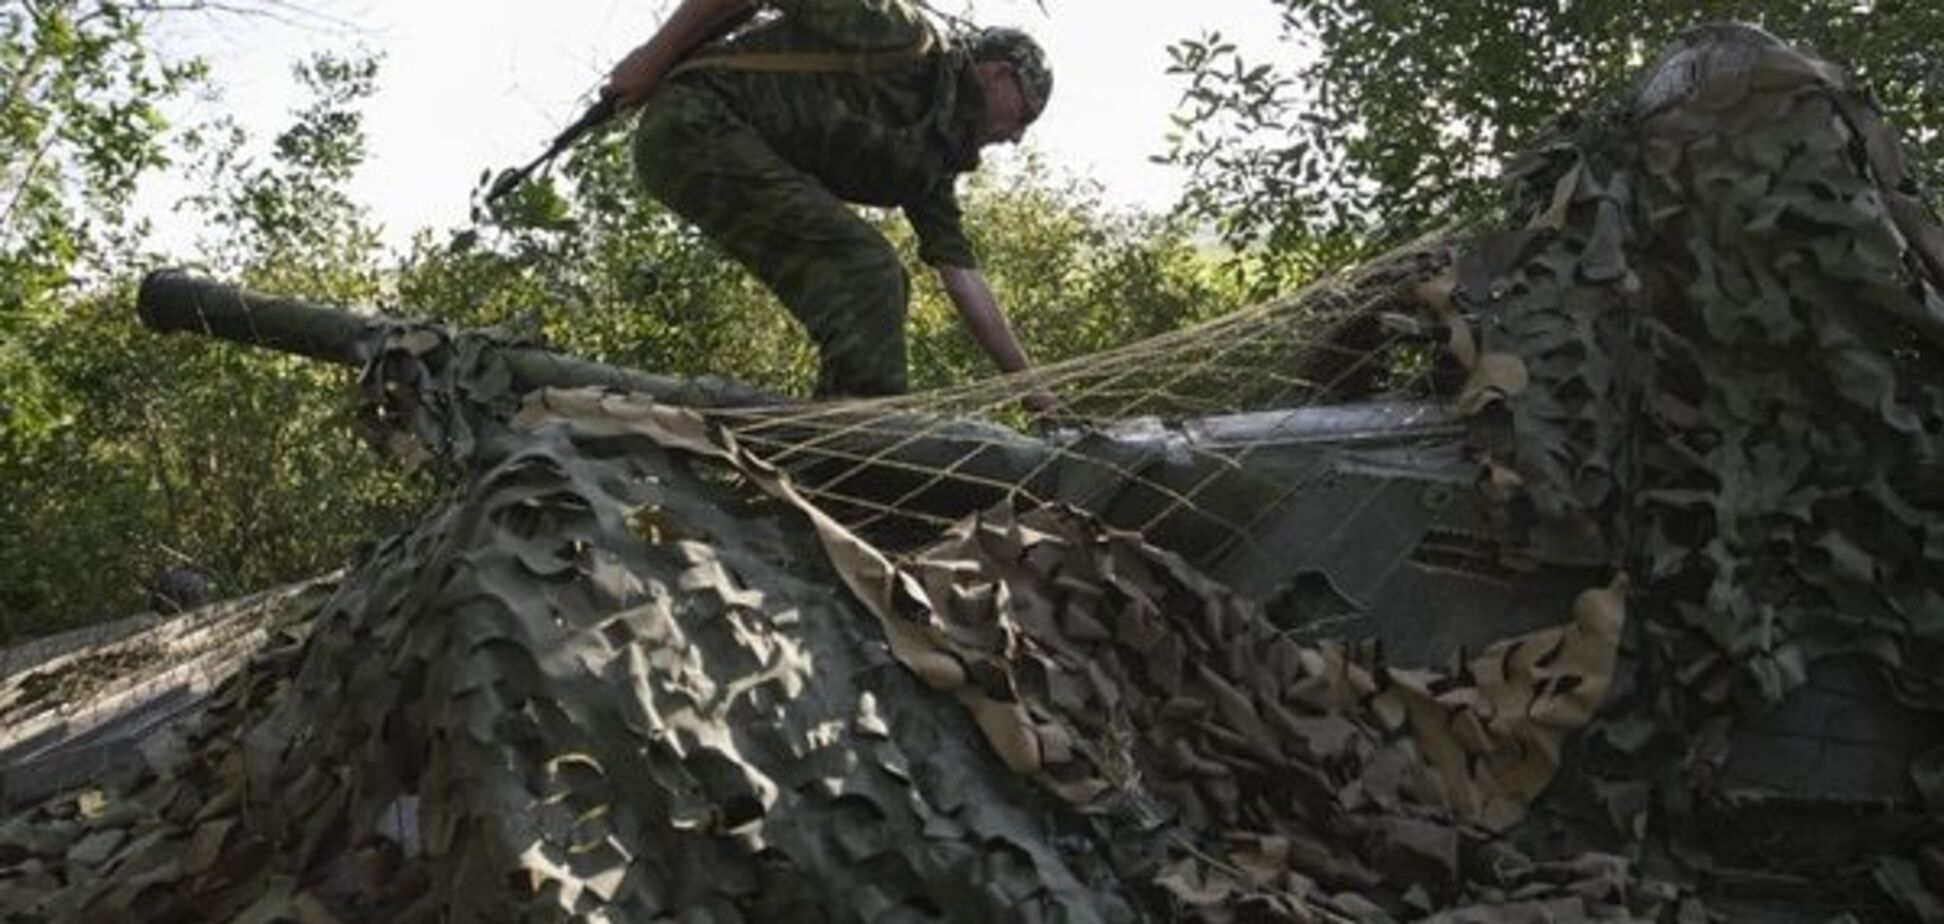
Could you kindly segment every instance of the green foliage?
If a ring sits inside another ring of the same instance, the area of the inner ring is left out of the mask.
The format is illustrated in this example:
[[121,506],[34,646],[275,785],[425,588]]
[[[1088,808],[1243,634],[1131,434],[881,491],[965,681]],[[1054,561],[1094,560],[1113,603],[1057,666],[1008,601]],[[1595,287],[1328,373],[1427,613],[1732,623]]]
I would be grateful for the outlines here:
[[364,158],[365,140],[359,104],[376,91],[376,59],[323,54],[297,64],[293,71],[312,99],[293,115],[293,123],[272,139],[268,157],[252,151],[246,132],[225,118],[183,140],[182,149],[196,157],[195,172],[204,179],[200,191],[186,198],[183,206],[202,216],[212,233],[200,242],[206,270],[263,290],[303,292],[311,298],[367,304],[379,294],[379,234],[365,207],[353,201],[345,188]]
[[[1098,187],[1056,174],[1038,157],[1025,157],[1010,171],[975,174],[963,189],[971,234],[988,277],[1021,339],[1039,364],[1089,354],[1192,324],[1240,306],[1240,296],[1232,281],[1195,241],[1183,220],[1113,210],[1102,202]],[[919,390],[988,377],[995,369],[958,322],[954,309],[931,273],[915,273],[911,320],[909,325],[912,385]],[[886,221],[885,229],[904,254],[907,266],[918,267],[915,241],[902,221]]]
[[[12,635],[16,621],[35,622],[54,582],[65,579],[99,587],[123,582],[100,566],[136,517],[126,482],[75,483],[94,461],[120,456],[75,435],[93,397],[117,385],[78,354],[86,351],[68,339],[78,319],[90,316],[84,287],[141,233],[128,222],[128,208],[140,178],[168,161],[163,122],[154,107],[198,82],[204,72],[198,62],[167,63],[145,41],[142,16],[119,4],[66,0],[44,0],[0,8],[0,221],[0,485],[0,528],[7,553],[0,558],[0,635]],[[89,522],[79,524],[61,497],[89,495],[96,504]],[[56,559],[70,563],[59,578],[46,573]]]
[[[624,136],[618,134],[577,148],[555,174],[530,181],[490,209],[475,209],[476,226],[443,234],[420,233],[399,271],[396,286],[402,312],[441,319],[463,327],[500,326],[574,355],[660,373],[686,376],[718,374],[779,391],[806,392],[813,377],[813,358],[793,323],[761,286],[706,245],[692,229],[636,192]],[[482,174],[479,194],[491,178]]]
[[[350,425],[350,396],[343,371],[190,337],[160,338],[140,328],[132,312],[135,253],[122,252],[129,263],[108,283],[50,297],[55,307],[9,342],[33,362],[43,416],[38,428],[9,427],[0,438],[0,478],[33,487],[0,500],[0,523],[11,549],[0,561],[0,638],[30,634],[138,609],[150,578],[162,567],[185,562],[214,576],[222,591],[240,592],[317,573],[340,564],[354,545],[399,527],[425,493],[357,444]],[[191,204],[211,218],[210,266],[256,287],[351,303],[369,302],[379,290],[377,237],[363,211],[342,190],[364,151],[357,104],[373,90],[374,62],[326,56],[298,68],[315,97],[261,161],[249,156],[246,136],[233,126],[220,126],[180,145],[196,157],[204,183]]]
[[1282,9],[1285,37],[1307,63],[1291,68],[1251,63],[1224,37],[1211,35],[1173,45],[1171,71],[1187,81],[1168,161],[1191,171],[1185,206],[1191,215],[1215,222],[1230,243],[1290,253],[1321,239],[1390,239],[1456,215],[1474,214],[1492,200],[1499,164],[1543,132],[1554,118],[1600,93],[1614,91],[1676,34],[1695,24],[1726,19],[1753,22],[1846,66],[1879,96],[1892,120],[1908,133],[1913,163],[1944,164],[1944,72],[1934,53],[1944,39],[1944,7],[1934,3],[1725,0],[1609,0],[1565,4],[1519,0],[1450,4],[1407,4],[1383,0],[1270,0]]
[[170,162],[157,104],[199,83],[205,72],[200,62],[170,62],[155,54],[144,38],[144,15],[126,5],[92,0],[39,0],[0,8],[0,380],[9,384],[0,405],[0,426],[9,434],[48,432],[59,414],[40,365],[23,347],[27,337],[59,313],[79,286],[105,272],[108,254],[126,249],[142,230],[129,222],[128,208],[141,177]]
[[187,563],[212,575],[223,592],[240,592],[326,571],[341,564],[354,545],[398,528],[422,493],[356,444],[349,420],[350,394],[338,372],[291,358],[256,354],[189,337],[159,338],[138,326],[129,309],[134,292],[126,283],[72,306],[63,323],[47,327],[30,341],[64,401],[62,426],[7,459],[3,479],[32,489],[10,493],[0,507],[10,551],[0,563],[0,636],[29,635],[141,608],[149,581],[162,567]]

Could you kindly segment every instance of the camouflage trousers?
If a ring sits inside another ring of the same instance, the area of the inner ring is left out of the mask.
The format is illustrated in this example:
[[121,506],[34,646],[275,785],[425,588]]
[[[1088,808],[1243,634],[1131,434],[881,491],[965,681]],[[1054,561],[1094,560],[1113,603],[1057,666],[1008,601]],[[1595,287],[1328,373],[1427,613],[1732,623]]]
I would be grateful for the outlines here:
[[906,391],[906,320],[909,296],[909,277],[889,242],[814,178],[787,163],[761,135],[711,92],[677,83],[663,86],[643,112],[634,133],[634,164],[639,181],[663,204],[688,221],[770,288],[807,331],[821,355],[817,392],[820,397],[898,394]]

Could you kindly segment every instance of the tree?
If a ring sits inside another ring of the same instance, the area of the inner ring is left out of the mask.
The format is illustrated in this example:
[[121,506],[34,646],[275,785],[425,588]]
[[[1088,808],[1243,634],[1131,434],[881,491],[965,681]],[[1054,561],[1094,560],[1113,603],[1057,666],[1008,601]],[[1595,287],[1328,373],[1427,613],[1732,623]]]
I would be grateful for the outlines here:
[[[148,41],[143,7],[87,0],[30,0],[0,13],[0,217],[0,380],[10,383],[0,413],[9,438],[41,433],[58,423],[58,413],[49,404],[38,365],[22,346],[34,326],[47,323],[79,282],[104,271],[107,254],[125,248],[142,230],[129,224],[127,210],[140,178],[168,163],[164,124],[157,105],[198,83],[207,71],[199,60],[172,62],[159,56]],[[0,442],[0,455],[9,452],[10,439]]]
[[1230,243],[1277,253],[1333,242],[1346,257],[1345,239],[1388,240],[1442,218],[1475,213],[1489,202],[1499,165],[1582,100],[1612,91],[1672,36],[1692,24],[1724,20],[1750,21],[1852,68],[1854,75],[1880,99],[1892,123],[1902,126],[1921,179],[1936,181],[1944,150],[1944,69],[1932,52],[1944,38],[1944,8],[1933,3],[1728,0],[1601,0],[1573,3],[1502,0],[1463,4],[1412,4],[1383,0],[1268,0],[1282,9],[1285,42],[1311,53],[1294,69],[1246,61],[1234,43],[1214,34],[1174,45],[1171,70],[1187,81],[1167,161],[1191,171],[1183,208],[1216,225]]
[[[357,444],[346,405],[342,373],[283,357],[247,355],[191,340],[159,340],[140,328],[129,310],[139,263],[132,250],[102,251],[125,261],[107,281],[48,296],[50,310],[11,342],[34,364],[49,425],[37,433],[9,431],[0,468],[9,483],[33,485],[33,491],[8,492],[0,524],[21,549],[0,561],[1,635],[31,634],[139,608],[148,579],[163,567],[187,562],[213,575],[223,592],[236,593],[332,569],[355,544],[400,525],[422,495]],[[343,189],[363,155],[362,121],[356,107],[375,88],[376,64],[369,60],[324,55],[297,67],[313,96],[264,157],[252,155],[248,135],[230,124],[195,132],[173,150],[196,157],[204,191],[191,202],[212,226],[206,263],[255,286],[351,303],[369,303],[378,295],[379,257],[375,228]]]
[[[671,375],[721,375],[782,392],[806,391],[814,369],[807,346],[767,290],[707,244],[693,228],[637,192],[625,132],[582,144],[551,173],[530,181],[496,204],[476,206],[472,227],[419,233],[400,267],[396,284],[400,313],[471,327],[501,326],[511,335],[542,339],[561,351],[614,364]],[[482,174],[480,192],[492,177]]]
[[[1037,363],[1044,364],[1094,353],[1205,320],[1241,306],[1242,295],[1181,220],[1108,207],[1095,185],[1058,172],[1030,153],[1006,167],[978,174],[966,182],[964,192],[969,233],[1010,318]],[[966,334],[947,298],[928,272],[915,273],[910,343],[913,388],[944,387],[993,375],[991,363]],[[907,266],[918,267],[916,242],[901,220],[886,221],[886,231],[902,251]]]
[[65,299],[76,298],[88,284],[105,282],[141,246],[149,227],[129,213],[140,182],[172,164],[180,152],[163,111],[170,102],[205,84],[209,65],[198,57],[168,54],[155,37],[163,19],[198,15],[320,19],[322,15],[293,0],[23,0],[0,10],[0,380],[10,383],[0,407],[0,422],[10,434],[32,436],[59,424],[59,413],[47,403],[36,361],[20,347],[26,333],[58,314]]

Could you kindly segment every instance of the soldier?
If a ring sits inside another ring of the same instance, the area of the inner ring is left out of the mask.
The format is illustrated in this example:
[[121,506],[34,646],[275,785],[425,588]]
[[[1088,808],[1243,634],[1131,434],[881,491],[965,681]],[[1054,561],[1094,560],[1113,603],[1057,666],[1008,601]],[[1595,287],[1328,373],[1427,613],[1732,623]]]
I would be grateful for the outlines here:
[[[971,335],[1003,372],[1025,371],[1030,363],[998,305],[963,230],[954,179],[977,166],[984,145],[1017,141],[1046,105],[1053,81],[1039,45],[1018,29],[987,29],[962,44],[946,42],[906,0],[767,0],[776,15],[713,42],[709,38],[754,13],[751,0],[684,0],[659,30],[615,68],[605,89],[621,110],[645,103],[634,137],[635,168],[644,186],[667,207],[691,222],[774,291],[812,337],[820,353],[818,396],[882,396],[905,392],[908,276],[886,240],[842,203],[901,207],[917,235],[921,260],[932,266]],[[1024,403],[1041,415],[1059,410],[1058,399],[1037,390]]]

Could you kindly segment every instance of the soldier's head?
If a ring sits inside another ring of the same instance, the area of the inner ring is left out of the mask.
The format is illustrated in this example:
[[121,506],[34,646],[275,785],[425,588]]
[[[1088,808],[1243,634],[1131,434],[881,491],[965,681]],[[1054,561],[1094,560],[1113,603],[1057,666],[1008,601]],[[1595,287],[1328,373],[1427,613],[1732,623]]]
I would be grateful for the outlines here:
[[981,122],[981,143],[1017,142],[1027,126],[1036,120],[1045,107],[1053,86],[1052,74],[1043,50],[1036,41],[1021,30],[1003,27],[992,27],[980,31],[970,41],[970,53],[985,92],[985,112]]

